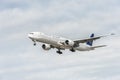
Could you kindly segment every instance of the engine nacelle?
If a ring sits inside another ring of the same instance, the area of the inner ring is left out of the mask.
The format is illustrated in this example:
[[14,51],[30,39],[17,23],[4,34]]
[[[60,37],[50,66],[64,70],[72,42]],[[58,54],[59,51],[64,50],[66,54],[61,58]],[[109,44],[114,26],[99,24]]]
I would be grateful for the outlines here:
[[43,44],[42,47],[44,50],[50,50],[51,48],[52,47],[48,44]]
[[74,44],[74,41],[70,40],[66,40],[65,43],[65,45],[72,46],[74,46],[75,42]]

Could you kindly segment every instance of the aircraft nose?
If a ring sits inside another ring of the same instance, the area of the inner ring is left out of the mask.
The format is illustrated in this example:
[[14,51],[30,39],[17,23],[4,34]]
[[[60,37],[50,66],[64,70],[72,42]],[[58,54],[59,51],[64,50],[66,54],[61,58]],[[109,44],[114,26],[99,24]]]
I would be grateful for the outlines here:
[[31,38],[32,37],[31,34],[28,34],[28,37]]
[[31,39],[35,38],[34,37],[34,33],[32,32],[28,34],[28,37]]

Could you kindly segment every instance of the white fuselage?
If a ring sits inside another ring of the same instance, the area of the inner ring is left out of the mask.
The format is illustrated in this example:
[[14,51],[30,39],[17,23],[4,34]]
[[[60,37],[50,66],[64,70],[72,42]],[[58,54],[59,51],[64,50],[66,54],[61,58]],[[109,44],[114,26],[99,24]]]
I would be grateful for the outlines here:
[[[63,43],[67,40],[70,40],[65,38],[54,36],[50,36],[43,34],[45,33],[37,32],[31,32],[33,33],[29,33],[28,35],[31,40],[32,38],[32,41],[37,42],[39,42],[52,45],[56,47],[56,48],[67,49],[71,49],[72,47],[73,46],[66,45]],[[74,47],[75,50],[84,51],[94,50],[93,49],[93,48],[87,45],[83,44],[79,44],[79,46],[78,47]]]

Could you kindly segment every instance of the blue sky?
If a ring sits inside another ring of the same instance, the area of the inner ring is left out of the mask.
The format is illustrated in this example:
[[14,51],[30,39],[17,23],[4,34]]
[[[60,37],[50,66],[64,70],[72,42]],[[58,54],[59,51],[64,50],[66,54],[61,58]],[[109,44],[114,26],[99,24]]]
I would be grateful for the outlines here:
[[[0,80],[81,80],[120,80],[120,63],[119,65],[120,57],[120,43],[119,45],[120,37],[120,1],[118,0],[58,0],[33,0],[35,1],[29,0],[0,0],[0,34],[1,38],[0,40],[1,44],[0,49]],[[35,47],[33,47],[32,42],[28,38],[27,33],[34,31],[38,31],[43,32],[50,35],[56,35],[66,37],[72,39],[78,39],[87,38],[91,33],[95,33],[96,36],[103,35],[107,35],[113,33],[117,34],[114,36],[104,38],[95,42],[94,45],[100,44],[104,44],[109,45],[105,48],[97,49],[93,51],[87,52],[77,52],[73,53],[67,50],[65,50],[63,55],[59,55],[55,53],[56,51],[55,49],[47,52],[41,49],[41,44],[39,44]]]

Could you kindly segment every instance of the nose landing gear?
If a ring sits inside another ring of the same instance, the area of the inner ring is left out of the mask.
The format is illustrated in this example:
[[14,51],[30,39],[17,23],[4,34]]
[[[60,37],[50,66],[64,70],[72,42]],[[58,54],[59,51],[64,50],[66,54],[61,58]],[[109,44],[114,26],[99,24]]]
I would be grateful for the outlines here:
[[35,40],[31,40],[34,42],[33,45],[36,46],[36,41]]
[[36,42],[35,41],[33,45],[36,46]]

